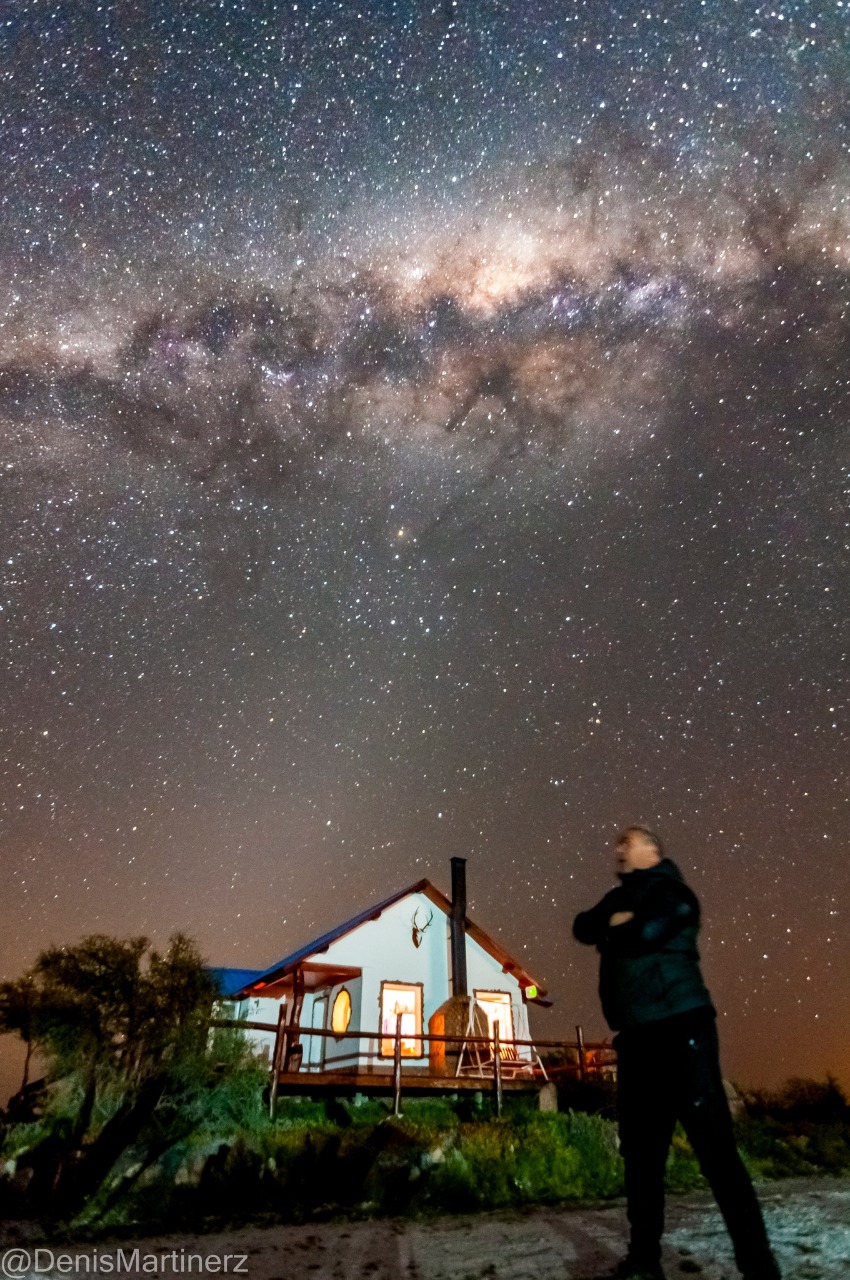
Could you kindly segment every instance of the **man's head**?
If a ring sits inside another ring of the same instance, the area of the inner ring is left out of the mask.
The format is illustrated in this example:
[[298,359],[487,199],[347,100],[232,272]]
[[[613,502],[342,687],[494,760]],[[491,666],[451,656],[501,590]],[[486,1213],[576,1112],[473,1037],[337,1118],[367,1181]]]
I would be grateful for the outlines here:
[[662,843],[659,837],[647,828],[635,825],[627,827],[619,837],[615,847],[617,872],[622,875],[637,870],[646,870],[660,862],[664,856]]

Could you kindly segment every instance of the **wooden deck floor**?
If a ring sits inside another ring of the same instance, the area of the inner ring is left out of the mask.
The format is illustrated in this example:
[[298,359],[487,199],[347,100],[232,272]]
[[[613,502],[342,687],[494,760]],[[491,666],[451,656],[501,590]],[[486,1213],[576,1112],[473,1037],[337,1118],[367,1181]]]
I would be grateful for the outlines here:
[[[393,1095],[393,1080],[391,1072],[304,1071],[300,1072],[281,1072],[278,1078],[278,1096],[311,1094],[341,1096],[360,1094],[371,1096]],[[491,1092],[493,1088],[492,1076],[439,1077],[410,1071],[402,1074],[401,1089],[403,1094],[436,1095],[451,1093]],[[503,1093],[537,1092],[545,1081],[529,1073],[516,1078],[502,1079]]]

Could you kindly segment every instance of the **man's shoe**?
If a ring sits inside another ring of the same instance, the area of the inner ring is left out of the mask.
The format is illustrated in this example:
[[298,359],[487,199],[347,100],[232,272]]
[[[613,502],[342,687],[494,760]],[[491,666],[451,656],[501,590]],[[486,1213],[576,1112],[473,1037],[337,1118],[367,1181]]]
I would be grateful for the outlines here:
[[665,1280],[665,1276],[660,1262],[644,1261],[632,1254],[628,1254],[614,1269],[598,1280]]
[[782,1280],[782,1276],[777,1262],[772,1252],[768,1252],[765,1256],[756,1263],[746,1266],[742,1272],[742,1280]]

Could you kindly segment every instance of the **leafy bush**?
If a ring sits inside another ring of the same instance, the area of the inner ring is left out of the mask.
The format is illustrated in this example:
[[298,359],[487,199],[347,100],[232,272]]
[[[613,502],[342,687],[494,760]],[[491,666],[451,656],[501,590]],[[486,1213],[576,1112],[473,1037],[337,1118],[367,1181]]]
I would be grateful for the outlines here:
[[749,1095],[747,1101],[747,1113],[755,1117],[768,1117],[784,1123],[837,1124],[850,1122],[850,1102],[837,1080],[828,1074],[824,1081],[798,1077],[792,1077],[776,1091],[757,1091]]
[[[313,1105],[288,1100],[279,1121],[245,1129],[224,1143],[213,1140],[211,1128],[169,1148],[155,1165],[123,1187],[114,1185],[88,1220],[111,1226],[130,1220],[199,1225],[203,1221],[240,1221],[249,1218],[301,1219],[338,1212],[397,1214],[422,1210],[450,1212],[615,1195],[622,1189],[622,1169],[613,1124],[597,1117],[577,1113],[527,1116],[488,1122],[462,1122],[446,1103],[410,1105],[399,1120],[385,1116],[380,1122],[333,1123]],[[349,1103],[352,1114],[362,1109]]]
[[665,1171],[665,1183],[669,1191],[684,1192],[706,1184],[701,1173],[697,1159],[681,1125],[676,1125]]
[[746,1115],[737,1123],[738,1138],[748,1164],[757,1175],[774,1178],[823,1172],[842,1173],[850,1172],[850,1105],[838,1082],[830,1075],[823,1081],[793,1077],[776,1091],[761,1091],[747,1096]]
[[616,1096],[616,1082],[607,1078],[592,1078],[584,1080],[566,1078],[560,1081],[557,1087],[559,1111],[576,1111],[599,1115],[614,1119],[617,1111]]

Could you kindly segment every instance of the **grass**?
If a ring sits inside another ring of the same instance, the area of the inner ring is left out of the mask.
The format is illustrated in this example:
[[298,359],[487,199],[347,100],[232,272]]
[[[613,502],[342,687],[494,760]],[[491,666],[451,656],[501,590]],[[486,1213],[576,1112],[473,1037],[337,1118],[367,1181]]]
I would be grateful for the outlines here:
[[[572,1091],[572,1109],[544,1115],[520,1099],[509,1099],[503,1119],[492,1115],[489,1101],[405,1100],[403,1116],[393,1119],[384,1100],[322,1102],[292,1098],[282,1099],[273,1123],[260,1103],[256,1079],[227,1079],[211,1091],[189,1134],[146,1162],[145,1136],[126,1151],[99,1192],[76,1222],[93,1229],[202,1227],[259,1220],[303,1220],[336,1215],[402,1215],[433,1212],[458,1212],[602,1199],[621,1194],[623,1173],[609,1093]],[[763,1176],[850,1172],[850,1107],[833,1081],[749,1097],[747,1115],[738,1122],[739,1144],[752,1173]],[[667,1167],[668,1189],[681,1192],[703,1184],[699,1169],[683,1132],[676,1131]],[[14,1126],[4,1140],[5,1155],[17,1154],[49,1130],[50,1116],[32,1126]]]
[[298,1221],[333,1214],[404,1214],[425,1211],[454,1212],[597,1198],[619,1194],[623,1173],[611,1122],[579,1113],[547,1115],[533,1114],[480,1122],[461,1120],[442,1104],[437,1107],[413,1107],[400,1119],[360,1112],[344,1123],[291,1107],[278,1123],[262,1131],[244,1132],[212,1149],[203,1143],[193,1151],[169,1151],[107,1215],[111,1222],[163,1220],[173,1223],[198,1225],[199,1219],[238,1221],[268,1217]]

